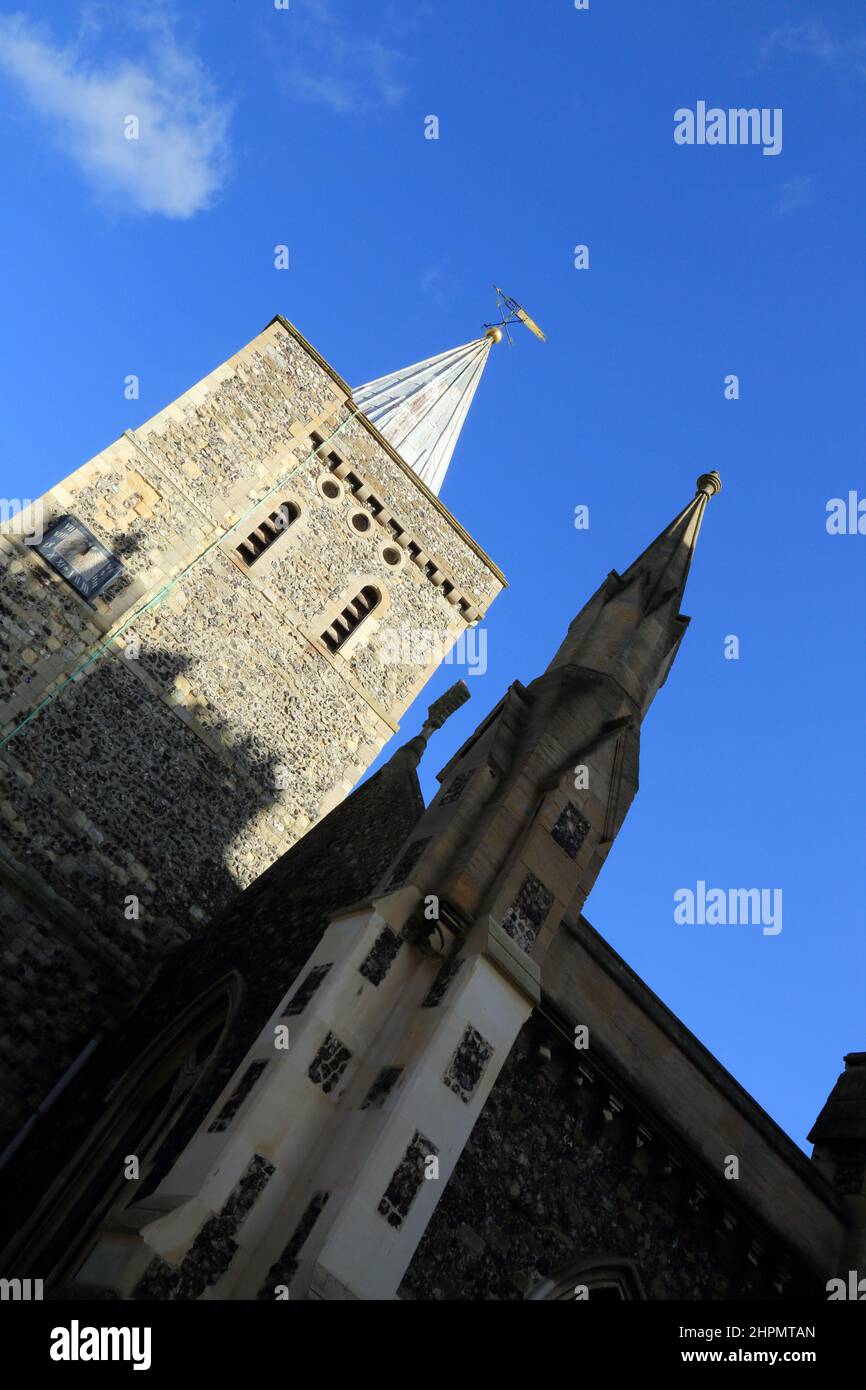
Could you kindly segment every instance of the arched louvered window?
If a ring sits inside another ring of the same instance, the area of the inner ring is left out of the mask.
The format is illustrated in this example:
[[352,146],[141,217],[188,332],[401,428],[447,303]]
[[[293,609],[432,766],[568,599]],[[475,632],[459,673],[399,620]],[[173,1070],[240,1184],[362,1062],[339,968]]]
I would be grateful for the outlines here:
[[381,592],[373,585],[365,585],[355,599],[346,605],[322,634],[322,640],[331,652],[337,652],[368,615],[381,602]]
[[298,506],[290,501],[285,501],[261,521],[256,527],[236,548],[239,557],[247,567],[253,565],[261,556],[298,518],[300,514]]

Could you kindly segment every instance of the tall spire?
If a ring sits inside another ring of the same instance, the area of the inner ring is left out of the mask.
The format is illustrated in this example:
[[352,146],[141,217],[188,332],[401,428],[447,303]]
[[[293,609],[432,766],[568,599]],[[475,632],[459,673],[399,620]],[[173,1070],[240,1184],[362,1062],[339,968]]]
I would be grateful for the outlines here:
[[439,494],[461,429],[479,382],[492,344],[501,340],[501,330],[493,327],[481,338],[368,383],[352,392],[354,401],[434,494]]
[[675,593],[682,599],[708,499],[721,490],[721,479],[716,471],[701,475],[697,480],[695,496],[622,575],[622,583],[627,584],[641,573],[644,577],[644,611],[648,611]]
[[688,504],[621,575],[614,570],[573,621],[549,668],[577,665],[613,675],[644,712],[667,675],[689,620],[679,611],[708,499],[721,490],[720,474],[713,472],[699,476],[694,497]]

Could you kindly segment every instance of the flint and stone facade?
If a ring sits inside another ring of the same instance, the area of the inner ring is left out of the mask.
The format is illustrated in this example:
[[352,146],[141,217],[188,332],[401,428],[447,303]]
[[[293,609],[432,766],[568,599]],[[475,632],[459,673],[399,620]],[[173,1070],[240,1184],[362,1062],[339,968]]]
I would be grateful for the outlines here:
[[176,950],[134,1016],[92,1057],[12,1165],[4,1207],[6,1273],[44,1278],[56,1298],[152,1300],[689,1298],[814,1299],[865,1255],[866,1056],[854,1053],[816,1126],[814,1162],[803,1154],[591,928],[582,909],[637,790],[642,720],[669,672],[687,625],[680,607],[703,513],[721,483],[714,473],[700,478],[694,498],[624,574],[612,573],[577,616],[547,670],[526,687],[516,681],[440,774],[441,791],[424,807],[416,766],[445,712],[437,701],[423,730],[244,891],[208,929]]
[[[353,402],[349,387],[285,319],[277,318],[253,341],[164,410],[70,475],[0,535],[0,909],[2,974],[0,1040],[0,1099],[5,1137],[16,1134],[91,1039],[114,1026],[142,996],[160,962],[262,873],[350,792],[396,729],[403,713],[452,644],[485,613],[505,582],[499,570]],[[63,518],[72,562],[98,555],[114,578],[97,593],[74,585],[51,527]],[[393,659],[393,637],[420,631],[435,635],[427,668]],[[47,543],[31,544],[41,522]]]

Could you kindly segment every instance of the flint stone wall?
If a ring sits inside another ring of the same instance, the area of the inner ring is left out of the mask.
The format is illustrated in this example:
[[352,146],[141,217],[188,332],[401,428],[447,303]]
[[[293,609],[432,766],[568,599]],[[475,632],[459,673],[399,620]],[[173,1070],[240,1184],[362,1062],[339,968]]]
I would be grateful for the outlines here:
[[[394,731],[404,711],[435,668],[393,662],[384,644],[385,625],[446,633],[448,646],[467,626],[466,617],[409,558],[394,568],[381,557],[386,534],[377,521],[361,536],[348,523],[359,503],[348,488],[332,502],[315,485],[329,465],[310,453],[310,434],[334,435],[333,445],[483,610],[501,588],[501,575],[354,411],[345,386],[291,326],[277,320],[251,344],[134,433],[119,440],[42,498],[45,523],[71,512],[124,561],[124,573],[90,605],[8,527],[0,538],[0,733],[10,732],[125,620],[195,560],[195,567],[0,751],[0,878],[5,892],[0,948],[7,986],[0,988],[0,1088],[5,1122],[14,1133],[95,1029],[140,995],[167,949],[188,937],[279,857],[351,790]],[[272,504],[296,498],[302,516],[275,558],[244,572],[232,558],[245,526],[220,542],[229,527],[289,473]],[[346,655],[329,653],[321,640],[330,607],[372,580],[384,595]],[[57,960],[76,989],[58,1008]]]

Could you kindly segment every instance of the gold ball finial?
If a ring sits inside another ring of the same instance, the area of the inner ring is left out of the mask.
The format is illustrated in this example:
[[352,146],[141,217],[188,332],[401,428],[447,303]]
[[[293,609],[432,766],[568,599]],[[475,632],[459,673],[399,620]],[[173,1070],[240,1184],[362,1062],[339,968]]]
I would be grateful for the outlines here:
[[485,337],[490,339],[495,344],[502,342],[503,334],[501,328],[497,326],[491,326],[486,330]]
[[722,484],[720,476],[718,472],[714,470],[709,473],[703,474],[697,479],[696,486],[697,492],[703,492],[709,498],[722,490]]

